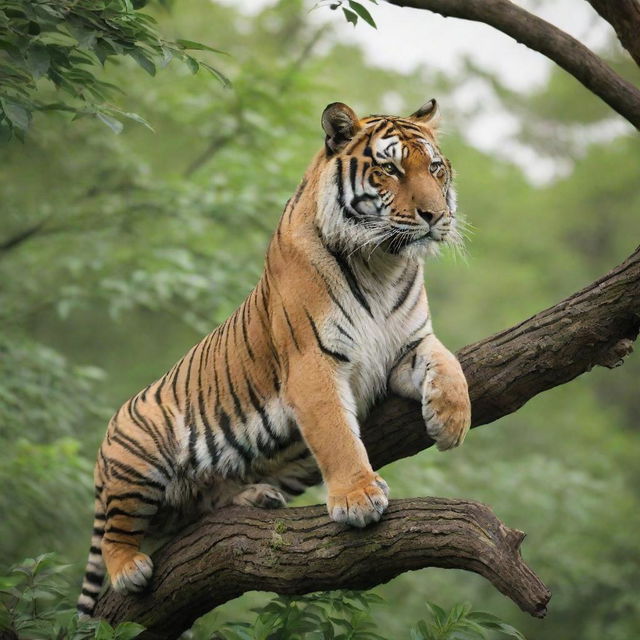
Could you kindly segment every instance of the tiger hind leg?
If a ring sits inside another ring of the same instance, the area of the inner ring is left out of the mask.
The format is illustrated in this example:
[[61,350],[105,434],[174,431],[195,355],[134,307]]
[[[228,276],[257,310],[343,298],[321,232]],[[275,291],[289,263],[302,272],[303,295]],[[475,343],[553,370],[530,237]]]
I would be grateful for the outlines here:
[[113,589],[119,592],[139,592],[145,589],[151,578],[153,571],[153,564],[151,558],[139,549],[151,519],[157,511],[157,506],[150,499],[135,492],[129,492],[123,494],[111,496],[107,508],[107,514],[102,542],[102,554]]
[[233,497],[232,504],[244,506],[250,506],[269,509],[281,508],[286,506],[286,498],[280,490],[270,484],[262,483],[247,485],[242,491]]

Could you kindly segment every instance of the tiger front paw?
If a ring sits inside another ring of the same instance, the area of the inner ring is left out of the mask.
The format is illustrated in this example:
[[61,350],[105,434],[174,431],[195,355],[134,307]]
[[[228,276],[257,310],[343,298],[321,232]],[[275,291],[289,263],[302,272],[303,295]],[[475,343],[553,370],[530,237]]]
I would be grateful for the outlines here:
[[442,451],[457,447],[463,442],[471,424],[471,404],[468,392],[467,382],[459,365],[455,367],[448,367],[438,372],[438,367],[434,367],[429,371],[424,384],[422,404],[422,411],[428,435],[435,440],[437,448]]
[[388,485],[379,475],[375,475],[372,481],[361,487],[353,489],[345,493],[329,493],[327,504],[328,511],[332,520],[360,528],[364,527],[371,523],[379,521],[388,504],[387,498],[389,491]]
[[153,563],[150,557],[144,553],[138,552],[129,559],[125,561],[119,569],[110,576],[112,586],[115,591],[132,593],[139,592],[145,589],[151,578],[153,571]]

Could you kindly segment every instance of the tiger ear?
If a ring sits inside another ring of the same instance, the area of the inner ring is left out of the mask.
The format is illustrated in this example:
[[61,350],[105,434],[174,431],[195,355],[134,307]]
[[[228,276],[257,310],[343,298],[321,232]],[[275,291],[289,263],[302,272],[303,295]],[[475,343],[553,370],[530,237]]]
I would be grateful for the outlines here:
[[430,127],[436,127],[440,119],[440,114],[438,104],[435,99],[431,99],[420,107],[418,110],[411,114],[410,118],[417,120],[423,124],[429,123]]
[[329,155],[339,152],[353,137],[360,128],[359,119],[355,113],[350,107],[343,103],[337,102],[328,105],[323,112],[321,120],[322,127],[326,135],[325,144]]

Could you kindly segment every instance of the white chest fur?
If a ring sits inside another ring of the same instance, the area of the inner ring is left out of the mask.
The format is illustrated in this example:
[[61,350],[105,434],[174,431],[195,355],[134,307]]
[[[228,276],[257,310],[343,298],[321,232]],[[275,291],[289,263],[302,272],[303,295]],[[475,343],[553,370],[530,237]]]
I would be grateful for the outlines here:
[[353,408],[359,419],[364,418],[374,401],[382,395],[386,389],[389,373],[408,344],[431,330],[424,290],[422,266],[415,262],[403,261],[358,263],[354,261],[348,265],[354,278],[351,282],[343,273],[336,275],[334,292],[341,305],[335,305],[322,328],[322,335],[332,349],[349,359],[342,365],[344,380],[352,398]]

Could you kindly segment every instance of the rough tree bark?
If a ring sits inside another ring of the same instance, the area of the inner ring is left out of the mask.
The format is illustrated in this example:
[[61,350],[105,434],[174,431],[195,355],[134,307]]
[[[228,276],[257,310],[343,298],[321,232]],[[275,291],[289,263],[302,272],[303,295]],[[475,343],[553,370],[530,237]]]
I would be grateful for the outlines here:
[[[580,81],[585,87],[603,100],[638,129],[640,129],[640,90],[620,76],[599,57],[576,39],[551,24],[518,6],[509,0],[412,0],[386,0],[389,4],[432,11],[444,16],[483,22],[510,36],[531,49],[542,53]],[[628,39],[637,43],[638,37],[637,23],[632,22],[633,18],[629,18],[625,24],[632,25]],[[605,16],[603,6],[618,4],[609,0],[594,0],[591,4]],[[609,9],[607,18],[622,15],[614,9]],[[621,33],[627,34],[621,31],[614,25],[624,45]],[[635,51],[639,45],[635,44],[629,51]],[[632,0],[625,0],[625,4],[633,5]],[[627,12],[627,17],[633,13]]]
[[404,572],[428,566],[471,570],[485,577],[526,611],[536,616],[544,615],[550,592],[520,558],[519,548],[525,534],[504,526],[486,506],[475,502],[430,498],[393,501],[381,524],[359,531],[329,521],[324,506],[269,511],[236,507],[219,510],[169,543],[157,557],[153,592],[140,597],[127,597],[111,594],[100,602],[100,615],[113,621],[134,619],[148,627],[144,640],[176,638],[199,616],[217,606],[250,590],[261,590],[292,594],[341,588],[365,589],[386,581]]
[[[550,593],[521,560],[518,551],[523,535],[501,524],[486,506],[472,502],[431,498],[393,501],[382,523],[359,532],[329,522],[323,507],[289,509],[274,513],[243,508],[223,509],[191,527],[154,555],[156,574],[151,592],[141,597],[124,597],[107,590],[98,603],[96,615],[112,621],[137,620],[148,626],[150,637],[174,638],[199,616],[245,591],[258,589],[293,594],[325,589],[372,587],[408,570],[430,566],[462,568],[480,573],[527,612],[542,616]],[[640,246],[628,259],[605,276],[556,305],[511,328],[462,349],[458,354],[468,379],[473,407],[473,427],[488,423],[514,411],[542,391],[565,383],[595,366],[615,367],[629,353],[640,328]],[[375,408],[363,428],[363,439],[375,468],[416,453],[434,444],[426,435],[418,403],[390,396]]]
[[640,2],[637,0],[617,0],[615,3],[610,0],[587,0],[600,15],[612,25],[622,45],[630,54],[636,63],[640,66]]

